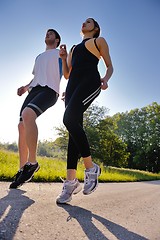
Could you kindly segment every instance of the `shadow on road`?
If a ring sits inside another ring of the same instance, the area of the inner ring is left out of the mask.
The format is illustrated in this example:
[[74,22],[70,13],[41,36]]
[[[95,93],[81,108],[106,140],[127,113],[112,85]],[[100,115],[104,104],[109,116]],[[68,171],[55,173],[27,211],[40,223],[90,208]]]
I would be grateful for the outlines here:
[[18,189],[11,189],[13,190],[9,190],[8,195],[0,199],[0,238],[1,240],[5,240],[7,239],[11,240],[13,239],[15,234],[22,215],[26,209],[34,203],[34,201],[27,197],[23,195],[26,192]]
[[72,220],[72,218],[76,219],[79,223],[84,232],[88,238],[90,240],[108,240],[111,238],[108,238],[96,227],[92,221],[94,219],[95,219],[101,223],[110,233],[119,240],[148,240],[148,239],[133,232],[132,232],[125,228],[121,226],[102,217],[92,213],[92,212],[80,207],[74,206],[67,204],[57,205],[60,207],[61,207],[67,211],[69,215],[66,221],[68,221]]

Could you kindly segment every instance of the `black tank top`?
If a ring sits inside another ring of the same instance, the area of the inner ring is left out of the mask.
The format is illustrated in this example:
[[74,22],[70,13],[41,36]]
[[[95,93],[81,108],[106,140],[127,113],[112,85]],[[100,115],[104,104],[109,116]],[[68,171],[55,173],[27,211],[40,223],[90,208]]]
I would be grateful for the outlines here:
[[80,69],[89,69],[87,68],[97,69],[97,64],[98,66],[99,59],[88,50],[87,49],[85,46],[85,42],[90,39],[84,39],[80,44],[76,45],[73,51],[72,58],[72,71]]

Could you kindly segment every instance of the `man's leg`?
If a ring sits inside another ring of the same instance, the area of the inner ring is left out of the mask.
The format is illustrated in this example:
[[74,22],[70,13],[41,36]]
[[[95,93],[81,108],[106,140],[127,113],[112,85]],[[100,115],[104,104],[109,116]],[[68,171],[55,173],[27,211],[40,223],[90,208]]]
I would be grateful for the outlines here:
[[[36,173],[39,169],[39,165],[37,161],[36,160],[38,132],[36,121],[37,116],[35,112],[30,108],[26,107],[23,111],[22,114],[23,124],[21,129],[20,142],[20,148],[21,152],[23,149],[22,145],[24,142],[25,146],[24,145],[25,152],[24,154],[25,155],[21,154],[21,158],[23,155],[25,162],[27,158],[27,163],[25,164],[21,170],[21,171],[17,176],[17,178],[15,182],[9,187],[11,188],[15,188],[22,185],[24,183],[29,181],[33,178],[35,171]],[[28,159],[27,157],[28,155]]]
[[26,142],[25,130],[24,126],[23,121],[20,121],[18,125],[19,136],[18,143],[19,154],[20,162],[20,169],[27,163],[28,159],[28,148]]
[[36,114],[31,108],[25,108],[22,114],[23,122],[25,130],[26,144],[28,148],[28,162],[33,163],[33,165],[36,161],[37,146],[38,136],[38,130],[36,122],[37,115]]
[[28,161],[28,148],[26,142],[25,128],[24,127],[23,121],[20,121],[18,125],[19,137],[18,141],[19,155],[20,162],[19,165],[20,163],[20,168],[16,174],[12,183],[10,184],[10,188],[14,188],[13,189],[20,187],[23,183],[24,182],[20,181],[20,178],[22,174],[23,170],[23,168]]
[[58,96],[56,92],[51,89],[47,87],[42,87],[38,86],[34,88],[33,88],[30,93],[29,93],[22,106],[20,113],[20,117],[23,121],[23,125],[19,123],[19,148],[20,160],[20,164],[22,167],[24,163],[25,164],[23,168],[16,174],[16,178],[10,186],[10,188],[16,188],[26,182],[30,181],[34,175],[34,173],[38,171],[39,169],[39,165],[36,159],[37,153],[38,130],[36,122],[36,118],[39,116],[50,107],[54,105],[56,103]]

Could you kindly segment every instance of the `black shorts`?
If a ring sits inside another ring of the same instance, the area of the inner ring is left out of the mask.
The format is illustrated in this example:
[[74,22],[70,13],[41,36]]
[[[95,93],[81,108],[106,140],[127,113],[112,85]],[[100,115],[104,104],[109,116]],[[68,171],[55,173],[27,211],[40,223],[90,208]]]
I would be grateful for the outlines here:
[[28,107],[30,108],[36,113],[37,117],[39,116],[49,108],[53,106],[57,101],[59,94],[57,93],[53,90],[47,86],[41,87],[43,86],[38,85],[38,86],[32,88],[32,89],[29,93],[24,102],[20,111],[20,121],[22,121],[22,113],[25,108]]

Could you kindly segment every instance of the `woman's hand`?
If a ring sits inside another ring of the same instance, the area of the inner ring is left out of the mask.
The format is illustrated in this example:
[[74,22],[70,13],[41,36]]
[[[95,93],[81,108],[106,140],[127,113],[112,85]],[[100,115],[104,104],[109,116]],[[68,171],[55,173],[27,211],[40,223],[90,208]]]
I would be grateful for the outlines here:
[[102,90],[106,90],[108,87],[108,83],[103,77],[101,80],[101,88]]
[[59,56],[60,56],[62,60],[66,60],[67,58],[68,53],[67,55],[66,45],[64,44],[62,45],[60,45]]
[[65,92],[63,92],[62,95],[61,100],[65,101]]

